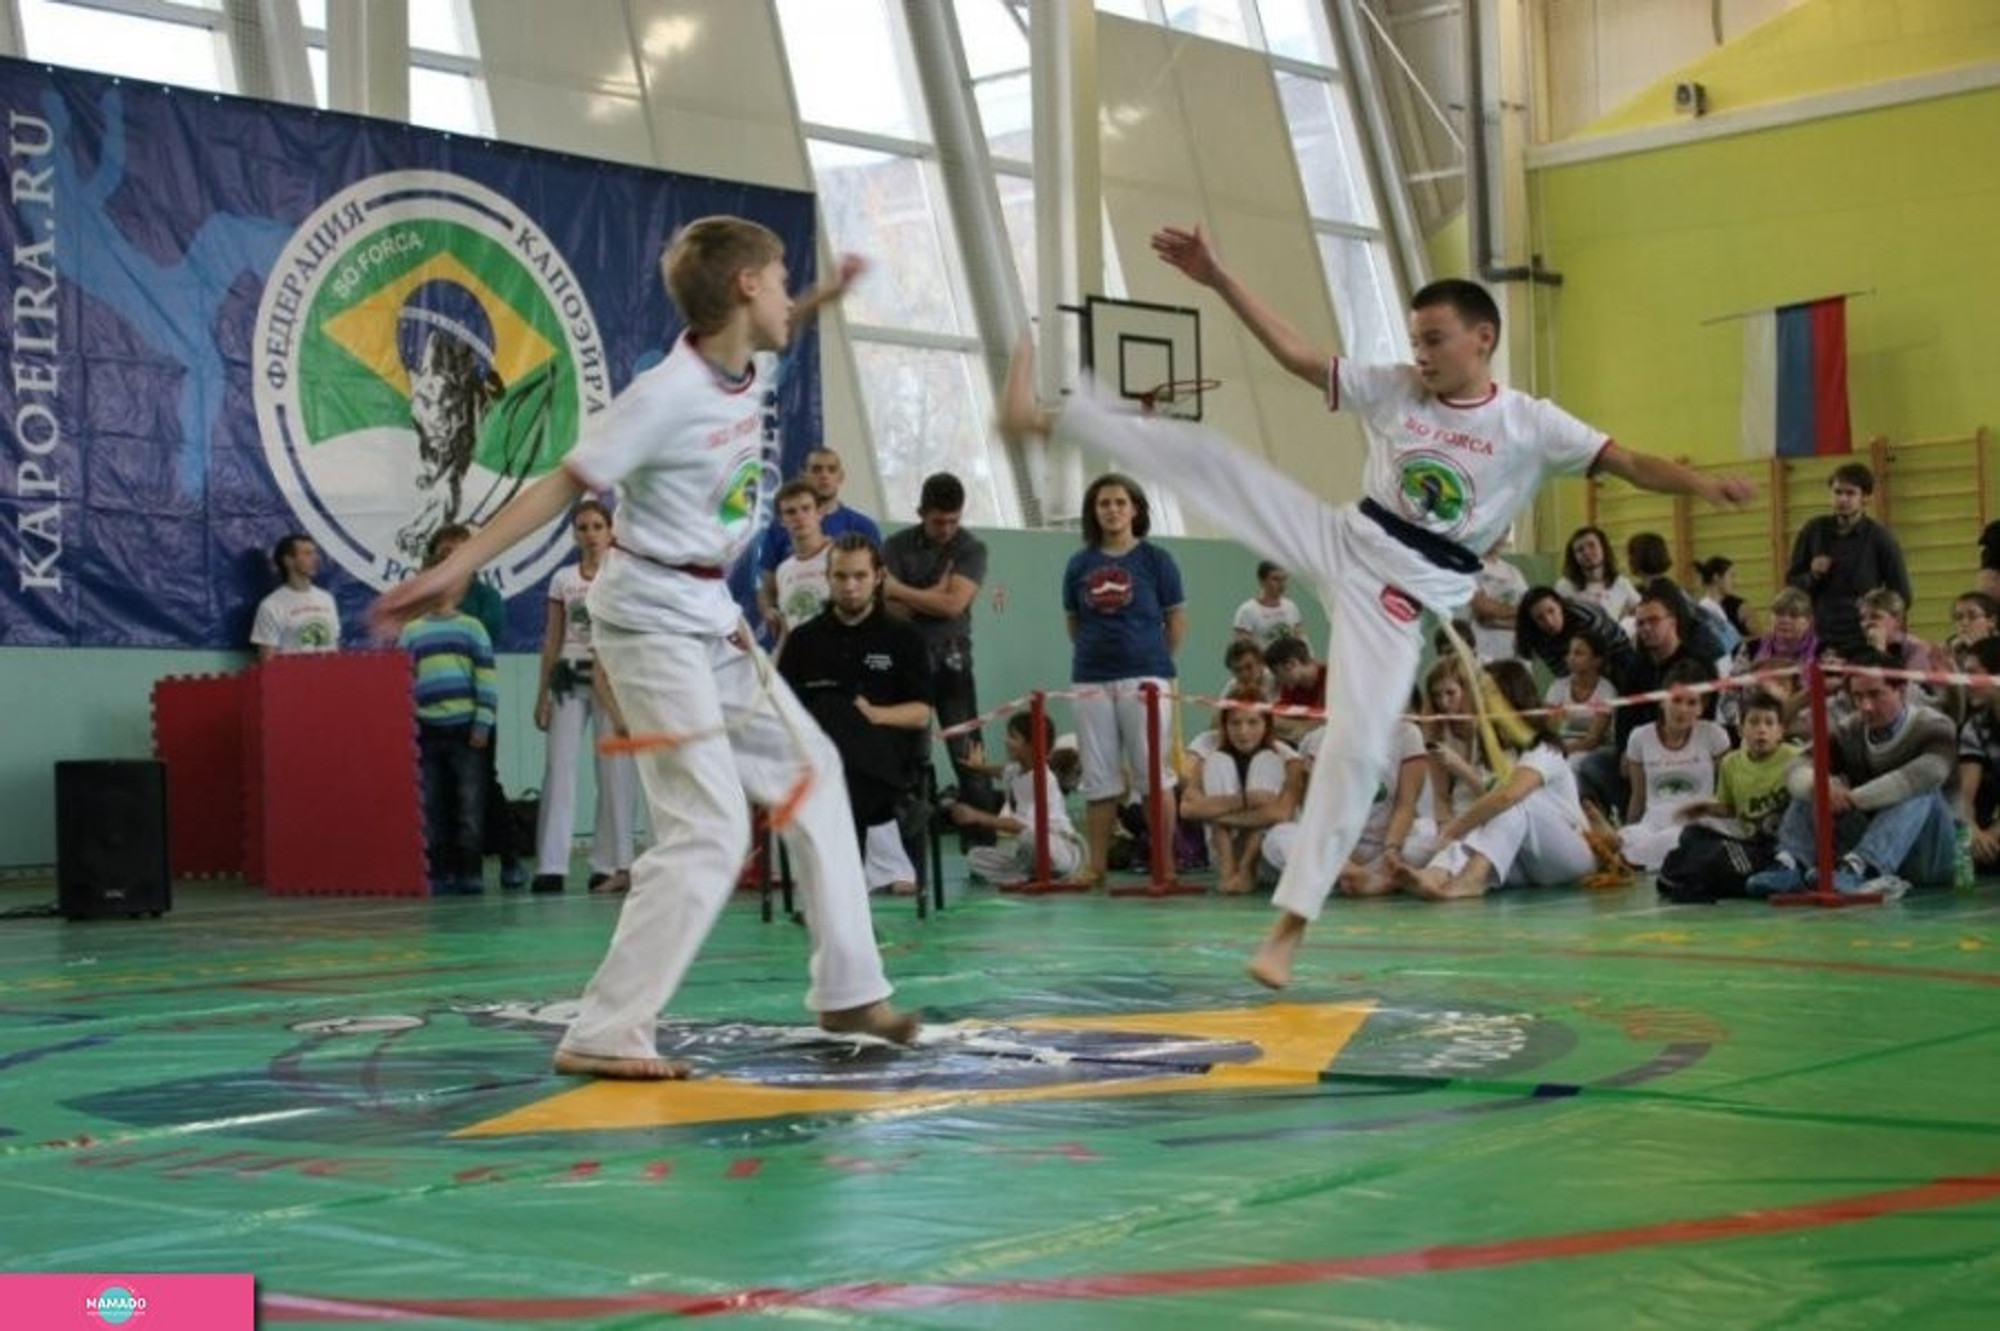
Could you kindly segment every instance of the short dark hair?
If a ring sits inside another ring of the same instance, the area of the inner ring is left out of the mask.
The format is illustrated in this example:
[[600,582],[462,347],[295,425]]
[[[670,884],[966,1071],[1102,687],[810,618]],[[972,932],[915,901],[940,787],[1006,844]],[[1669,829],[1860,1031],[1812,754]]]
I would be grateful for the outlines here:
[[1636,577],[1654,578],[1668,573],[1672,566],[1672,554],[1666,539],[1657,532],[1637,532],[1628,539],[1627,552],[1631,573]]
[[448,542],[469,540],[472,534],[471,526],[462,522],[454,522],[441,525],[432,531],[425,543],[425,562],[427,567],[438,560],[440,549]]
[[1443,305],[1452,308],[1469,327],[1484,323],[1491,325],[1497,344],[1502,328],[1501,313],[1491,294],[1479,284],[1460,278],[1444,278],[1426,284],[1413,295],[1410,305],[1412,311]]
[[1827,480],[1829,488],[1839,484],[1846,484],[1858,489],[1866,496],[1873,493],[1875,482],[1872,470],[1864,463],[1856,461],[1842,464],[1834,469]]
[[[1871,645],[1864,644],[1853,648],[1842,655],[1842,664],[1857,670],[1879,670],[1900,668],[1902,661]],[[1903,681],[1891,681],[1900,689]]]
[[1739,717],[1746,718],[1754,712],[1762,712],[1776,715],[1782,721],[1785,704],[1777,697],[1762,688],[1747,691],[1743,696],[1739,706]]
[[[1035,742],[1034,723],[1038,714],[1031,709],[1017,712],[1009,717],[1006,724],[1007,730],[1032,746]],[[1054,728],[1046,712],[1039,714],[1041,730],[1040,744],[1045,755],[1054,750]]]
[[803,495],[812,498],[816,509],[819,501],[818,492],[809,481],[802,478],[796,478],[786,482],[778,488],[773,498],[773,509],[780,507],[786,500]]
[[1954,606],[1963,603],[1971,603],[1988,618],[2000,621],[2000,602],[1982,591],[1975,590],[1963,593],[1953,598]]
[[1272,643],[1263,653],[1266,665],[1274,670],[1283,665],[1295,662],[1310,662],[1312,658],[1309,645],[1300,637],[1287,637]]
[[964,485],[958,477],[948,472],[937,472],[926,477],[922,483],[918,505],[919,513],[930,512],[955,513],[964,510],[966,499]]
[[309,534],[293,532],[281,537],[273,547],[271,558],[274,568],[281,577],[286,574],[285,563],[298,545],[315,543]]
[[1969,652],[1972,658],[1981,668],[1982,672],[1992,674],[2000,674],[2000,636],[1993,636],[1978,641],[1970,645]]
[[1267,664],[1265,652],[1254,640],[1242,638],[1234,638],[1225,650],[1224,664],[1232,669],[1237,662],[1247,657],[1254,657],[1262,664]]
[[1664,687],[1669,688],[1710,682],[1716,677],[1711,663],[1692,657],[1684,657],[1673,662],[1663,674],[1661,682]]
[[1274,573],[1283,573],[1287,571],[1284,566],[1271,560],[1260,560],[1256,567],[1255,578],[1260,582]]
[[1131,499],[1134,511],[1131,529],[1134,539],[1144,539],[1150,531],[1150,507],[1143,489],[1130,477],[1120,473],[1109,472],[1099,476],[1090,483],[1082,497],[1081,526],[1085,544],[1094,547],[1101,545],[1104,537],[1103,530],[1095,513],[1095,502],[1103,489],[1113,486],[1123,489]]
[[870,554],[873,566],[878,572],[884,568],[882,553],[878,545],[867,534],[857,531],[842,534],[831,542],[829,556],[829,568],[833,558],[841,554],[865,551]]

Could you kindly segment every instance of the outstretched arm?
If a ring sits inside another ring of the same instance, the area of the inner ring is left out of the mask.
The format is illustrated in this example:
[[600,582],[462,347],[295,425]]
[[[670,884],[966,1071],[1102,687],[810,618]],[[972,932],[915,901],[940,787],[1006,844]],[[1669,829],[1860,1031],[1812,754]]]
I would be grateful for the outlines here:
[[523,538],[565,513],[587,489],[565,466],[546,474],[514,499],[446,559],[383,593],[368,610],[370,632],[379,639],[390,639],[401,625],[438,607],[454,605],[464,582]]
[[795,300],[790,315],[788,328],[790,340],[796,340],[821,307],[844,296],[858,277],[867,269],[866,261],[855,254],[843,254],[838,259],[834,276]]
[[1154,233],[1150,243],[1157,256],[1196,282],[1214,290],[1282,367],[1316,387],[1324,390],[1333,353],[1315,348],[1295,327],[1233,276],[1217,259],[1203,229],[1198,225],[1191,230],[1169,226]]
[[1736,476],[1714,476],[1698,472],[1683,464],[1657,455],[1626,449],[1612,442],[1599,455],[1597,465],[1599,470],[1622,479],[1639,488],[1660,493],[1691,495],[1719,508],[1738,509],[1756,498],[1756,487],[1749,480]]

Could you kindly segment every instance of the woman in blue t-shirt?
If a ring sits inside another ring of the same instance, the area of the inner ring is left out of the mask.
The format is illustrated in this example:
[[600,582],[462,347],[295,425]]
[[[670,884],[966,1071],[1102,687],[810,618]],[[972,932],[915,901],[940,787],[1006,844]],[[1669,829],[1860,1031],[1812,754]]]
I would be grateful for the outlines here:
[[[1186,628],[1182,575],[1170,554],[1145,540],[1150,528],[1150,510],[1143,490],[1129,477],[1112,472],[1094,479],[1083,496],[1081,521],[1085,548],[1073,555],[1064,573],[1063,603],[1073,648],[1072,681],[1099,687],[1074,703],[1082,772],[1081,789],[1087,802],[1086,833],[1090,858],[1085,877],[1096,882],[1104,877],[1119,804],[1127,792],[1127,774],[1139,784],[1156,765],[1164,789],[1174,786],[1170,748],[1172,699],[1162,697],[1156,741],[1148,753],[1142,685],[1150,681],[1167,690],[1176,673],[1174,660]],[[1169,839],[1172,831],[1172,794],[1163,801]]]

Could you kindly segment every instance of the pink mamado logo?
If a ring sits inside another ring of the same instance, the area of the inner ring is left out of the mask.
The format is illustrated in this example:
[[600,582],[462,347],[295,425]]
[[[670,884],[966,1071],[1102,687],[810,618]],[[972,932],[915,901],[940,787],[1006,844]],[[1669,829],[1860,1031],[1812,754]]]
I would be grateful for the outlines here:
[[124,1325],[144,1316],[148,1301],[144,1296],[122,1285],[113,1284],[84,1299],[85,1312],[104,1325]]

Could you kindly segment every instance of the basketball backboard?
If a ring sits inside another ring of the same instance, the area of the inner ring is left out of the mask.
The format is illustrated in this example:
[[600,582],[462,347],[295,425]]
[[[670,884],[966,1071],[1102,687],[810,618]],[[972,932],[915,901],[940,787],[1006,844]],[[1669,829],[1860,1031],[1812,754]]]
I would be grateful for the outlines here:
[[1190,384],[1203,380],[1199,311],[1193,308],[1117,299],[1088,295],[1082,313],[1081,357],[1083,369],[1093,376],[1100,389],[1164,414],[1192,420],[1201,420],[1202,391],[1160,394],[1163,385]]

